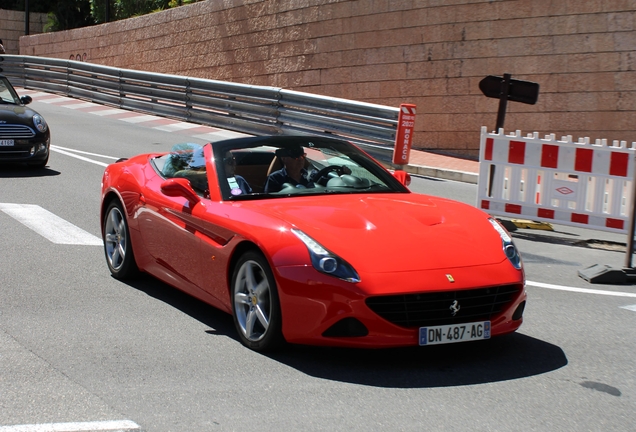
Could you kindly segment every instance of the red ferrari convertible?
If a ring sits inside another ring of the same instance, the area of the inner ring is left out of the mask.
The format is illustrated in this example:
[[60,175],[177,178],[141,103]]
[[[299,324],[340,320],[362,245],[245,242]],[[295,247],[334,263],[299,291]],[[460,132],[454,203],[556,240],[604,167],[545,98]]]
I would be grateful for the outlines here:
[[494,218],[471,206],[443,198],[411,193],[407,187],[409,176],[399,171],[392,174],[356,146],[341,140],[309,136],[277,136],[233,139],[204,145],[178,144],[169,153],[141,155],[109,165],[103,173],[101,223],[107,264],[114,278],[126,279],[141,270],[199,299],[233,315],[240,341],[252,350],[263,351],[288,343],[358,347],[384,347],[439,344],[481,340],[515,331],[520,327],[526,299],[522,261],[508,233]]

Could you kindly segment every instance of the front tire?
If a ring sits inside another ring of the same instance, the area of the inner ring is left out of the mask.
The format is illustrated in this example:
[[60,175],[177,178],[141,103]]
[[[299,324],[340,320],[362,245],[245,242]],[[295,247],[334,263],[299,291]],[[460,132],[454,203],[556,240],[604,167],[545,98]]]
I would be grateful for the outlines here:
[[251,349],[259,352],[270,351],[281,346],[284,341],[282,334],[282,319],[276,283],[269,265],[266,259],[260,252],[250,251],[242,255],[234,269],[231,285],[232,303],[234,322],[242,343]]
[[102,225],[104,248],[107,264],[113,277],[120,279],[125,279],[134,276],[139,272],[134,257],[129,232],[128,225],[121,206],[118,201],[113,201],[108,205]]

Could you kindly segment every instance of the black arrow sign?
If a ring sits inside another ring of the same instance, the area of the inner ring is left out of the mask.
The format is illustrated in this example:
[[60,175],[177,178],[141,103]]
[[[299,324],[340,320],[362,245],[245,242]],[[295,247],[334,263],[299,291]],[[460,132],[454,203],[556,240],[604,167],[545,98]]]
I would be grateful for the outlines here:
[[539,84],[533,82],[511,79],[511,74],[504,74],[504,77],[488,76],[481,80],[479,84],[479,88],[485,96],[500,99],[497,121],[496,131],[503,127],[505,118],[507,103],[508,100],[529,104],[535,104],[538,98],[539,88]]
[[[538,98],[539,90],[539,84],[534,82],[511,79],[510,78],[507,99],[513,101],[528,104],[535,104]],[[488,76],[481,80],[479,84],[479,87],[483,94],[488,97],[500,99],[502,95],[502,86],[505,85],[505,77],[509,74],[505,74],[504,77],[492,76]]]

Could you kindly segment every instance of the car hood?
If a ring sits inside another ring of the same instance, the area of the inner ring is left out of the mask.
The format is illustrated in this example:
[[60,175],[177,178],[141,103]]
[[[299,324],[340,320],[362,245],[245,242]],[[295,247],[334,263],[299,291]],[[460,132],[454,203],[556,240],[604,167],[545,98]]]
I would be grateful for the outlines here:
[[501,238],[488,221],[488,214],[471,206],[458,202],[420,194],[343,195],[269,200],[259,202],[270,216],[274,216],[300,229],[329,250],[344,259],[360,271],[377,272],[413,271],[474,266],[501,263],[504,259]]
[[33,123],[32,118],[37,112],[31,109],[21,105],[5,104],[0,103],[0,124],[4,123],[9,124],[24,124],[29,126],[33,128]]

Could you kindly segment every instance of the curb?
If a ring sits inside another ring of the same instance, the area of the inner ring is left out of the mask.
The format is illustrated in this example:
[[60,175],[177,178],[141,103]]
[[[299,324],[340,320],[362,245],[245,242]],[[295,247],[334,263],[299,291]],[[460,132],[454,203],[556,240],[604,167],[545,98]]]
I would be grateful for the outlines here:
[[425,166],[407,165],[404,171],[414,174],[431,177],[457,181],[466,183],[477,184],[479,175],[475,173],[439,168],[429,167]]

